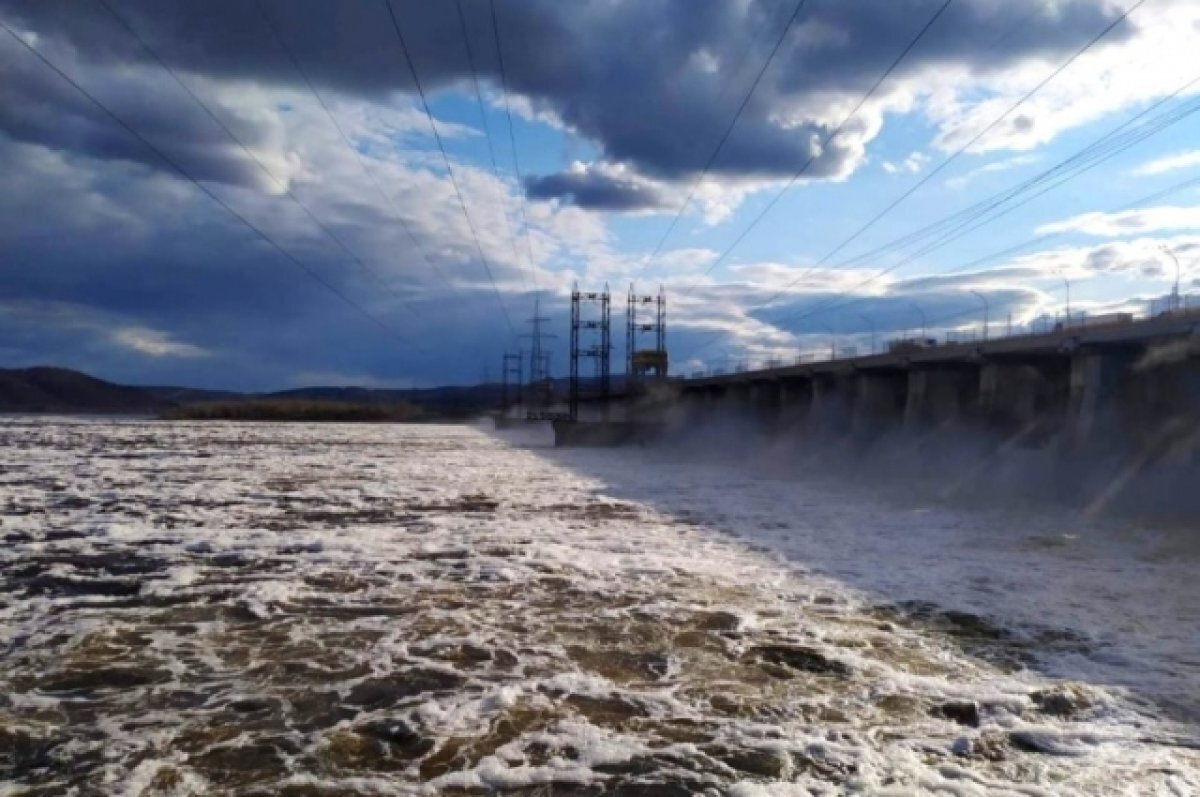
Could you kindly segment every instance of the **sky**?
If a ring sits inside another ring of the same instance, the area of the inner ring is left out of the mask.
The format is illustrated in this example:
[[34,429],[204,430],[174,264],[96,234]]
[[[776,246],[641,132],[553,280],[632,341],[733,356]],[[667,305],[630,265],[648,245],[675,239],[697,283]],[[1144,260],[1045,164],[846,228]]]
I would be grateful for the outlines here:
[[269,390],[311,385],[419,386],[499,380],[504,352],[529,351],[532,315],[546,316],[554,375],[567,373],[570,291],[613,291],[613,372],[624,371],[626,294],[666,293],[671,372],[682,375],[870,349],[902,336],[963,337],[1019,331],[1066,313],[1155,312],[1175,289],[1200,304],[1200,107],[1200,3],[1187,0],[462,0],[0,0],[0,368],[54,364],[126,383]]

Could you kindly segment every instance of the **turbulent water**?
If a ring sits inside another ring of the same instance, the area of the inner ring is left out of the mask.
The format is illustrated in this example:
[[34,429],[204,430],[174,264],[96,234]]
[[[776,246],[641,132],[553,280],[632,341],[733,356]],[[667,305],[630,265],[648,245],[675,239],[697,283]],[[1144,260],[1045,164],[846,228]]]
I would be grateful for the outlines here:
[[1188,536],[1056,517],[929,507],[808,476],[688,460],[649,450],[563,451],[466,427],[214,424],[8,419],[0,425],[0,794],[239,795],[457,794],[492,790],[540,795],[829,794],[1200,794],[1200,589]]

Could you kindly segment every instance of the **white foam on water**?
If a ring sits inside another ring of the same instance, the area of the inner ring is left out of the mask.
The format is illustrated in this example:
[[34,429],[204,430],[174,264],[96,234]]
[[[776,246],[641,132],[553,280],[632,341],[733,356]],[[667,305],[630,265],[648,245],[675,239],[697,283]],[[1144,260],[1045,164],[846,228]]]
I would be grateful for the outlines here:
[[[689,790],[731,794],[1200,794],[1200,760],[1195,749],[1200,659],[1195,559],[1161,555],[1163,534],[1059,515],[973,511],[900,501],[807,473],[787,476],[646,450],[558,451],[466,427],[159,423],[0,420],[0,450],[23,450],[0,474],[0,560],[6,604],[0,604],[0,731],[47,744],[45,755],[0,761],[0,794],[43,781],[72,759],[85,785],[119,784],[123,794],[154,797],[159,773],[170,767],[176,793],[241,793],[307,785],[364,794],[415,794],[447,789],[687,784]],[[951,703],[973,705],[979,725],[938,713]]]

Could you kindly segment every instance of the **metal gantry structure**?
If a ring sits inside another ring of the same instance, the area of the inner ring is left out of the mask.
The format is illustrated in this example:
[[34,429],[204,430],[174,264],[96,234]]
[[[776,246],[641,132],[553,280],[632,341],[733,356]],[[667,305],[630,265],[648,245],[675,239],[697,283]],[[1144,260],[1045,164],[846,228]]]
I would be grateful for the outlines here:
[[[590,359],[595,363],[592,398],[598,400],[605,415],[610,394],[611,320],[611,295],[607,284],[602,292],[581,292],[576,284],[573,288],[571,296],[570,363],[569,398],[568,412],[571,420],[578,420],[580,403],[583,397],[583,380],[580,373],[581,360]],[[585,317],[585,308],[591,311]]]
[[[626,372],[627,390],[644,385],[648,377],[658,381],[667,377],[669,363],[666,346],[666,295],[661,285],[656,295],[638,294],[631,283],[627,300],[626,327]],[[653,333],[653,348],[641,346],[641,340]],[[652,310],[653,320],[646,320],[639,310]]]
[[[523,378],[523,352],[519,351],[514,353],[504,353],[503,357],[501,410],[506,412],[512,403],[518,403],[522,400]],[[514,389],[515,393],[510,390],[510,386]]]
[[553,334],[545,332],[544,327],[550,321],[549,317],[540,315],[540,299],[535,299],[533,316],[526,321],[531,327],[531,332],[523,336],[530,339],[528,401],[530,419],[548,411],[554,400],[554,387],[550,369],[551,353],[543,348],[543,341],[558,338]]

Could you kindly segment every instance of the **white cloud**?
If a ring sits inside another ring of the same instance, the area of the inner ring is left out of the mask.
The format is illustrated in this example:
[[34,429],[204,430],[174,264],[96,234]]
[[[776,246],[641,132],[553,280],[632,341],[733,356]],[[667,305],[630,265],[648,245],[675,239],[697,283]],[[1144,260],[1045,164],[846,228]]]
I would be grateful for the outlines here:
[[[994,321],[1011,313],[1015,324],[1025,324],[1037,317],[1061,310],[1064,299],[1063,278],[1072,281],[1072,307],[1099,312],[1110,306],[1143,308],[1145,297],[1164,294],[1175,280],[1175,260],[1164,250],[1169,249],[1179,258],[1181,284],[1200,286],[1200,236],[1148,237],[1032,252],[973,272],[947,271],[905,276],[869,270],[816,269],[794,285],[788,284],[807,271],[807,267],[769,261],[731,267],[737,282],[701,282],[686,299],[667,287],[673,303],[673,327],[693,333],[709,333],[701,340],[717,339],[696,356],[686,345],[681,347],[686,370],[721,361],[794,356],[797,350],[810,354],[828,351],[828,326],[842,345],[869,346],[869,320],[875,323],[878,341],[898,331],[910,331],[921,319],[916,308],[923,308],[932,329],[941,330],[947,325],[977,326],[979,319],[968,311],[977,300],[968,293],[971,288],[986,292],[993,300]],[[821,307],[830,294],[841,297],[830,312],[809,313],[804,307]],[[766,311],[759,306],[770,298],[772,302]]]
[[652,261],[648,257],[641,260],[638,273],[644,276],[644,280],[648,283],[660,280],[687,276],[694,277],[709,267],[720,254],[712,249],[700,247],[671,249],[660,252]]
[[141,326],[128,326],[109,331],[109,336],[114,343],[125,348],[153,357],[181,357],[190,358],[211,356],[211,352],[200,347],[176,340],[165,332]]
[[[1137,9],[1107,37],[1088,50],[971,147],[972,153],[1007,150],[1027,151],[1051,141],[1062,132],[1085,125],[1147,99],[1169,95],[1193,75],[1196,27],[1200,24],[1200,5],[1190,0],[1162,0]],[[977,77],[950,68],[927,76],[925,113],[940,128],[934,143],[942,150],[953,151],[964,145],[1057,69],[1060,63],[1031,58],[1014,68]],[[1195,84],[1188,93],[1200,92],[1200,84]]]
[[[1001,274],[1006,270],[1019,270],[1030,273],[1027,279],[1060,280],[1064,277],[1075,280],[1123,278],[1144,285],[1145,281],[1170,281],[1174,279],[1176,264],[1168,249],[1178,258],[1181,274],[1189,278],[1200,275],[1200,236],[1185,235],[1167,238],[1145,237],[1107,242],[1088,246],[1062,247],[1022,256],[1003,266],[980,274]],[[1129,284],[1114,283],[1111,287],[1120,292],[1128,292]]]
[[968,183],[981,176],[1006,171],[1036,162],[1039,157],[1032,155],[1019,155],[1013,157],[983,165],[958,176],[946,180],[946,186],[956,190],[965,187]]
[[[690,204],[694,207],[699,207],[704,223],[710,226],[714,226],[729,219],[742,203],[746,196],[771,184],[769,181],[748,181],[718,180],[708,177],[697,186]],[[679,203],[683,201],[685,194],[677,189]]]
[[0,311],[7,320],[16,320],[24,325],[83,333],[89,342],[109,343],[123,349],[157,358],[166,357],[198,358],[215,356],[212,351],[178,340],[167,332],[140,324],[131,323],[129,319],[94,309],[85,305],[68,302],[35,300],[0,301]]
[[897,162],[886,161],[882,162],[881,166],[886,173],[893,174],[901,172],[916,173],[922,170],[929,160],[928,156],[918,151],[914,151],[907,156],[903,161]]
[[[418,298],[449,290],[491,291],[491,284],[478,259],[471,226],[477,234],[501,293],[508,295],[561,285],[557,272],[563,265],[586,261],[608,245],[609,235],[602,217],[555,203],[529,202],[524,217],[521,212],[521,189],[511,174],[494,174],[489,166],[458,159],[450,146],[451,163],[471,219],[468,224],[438,151],[427,146],[405,146],[415,137],[428,133],[428,123],[410,106],[387,107],[352,102],[334,94],[328,98],[342,127],[359,147],[368,175],[314,100],[282,88],[225,100],[240,113],[283,113],[263,110],[288,105],[287,119],[267,156],[293,163],[291,190],[374,270],[399,292]],[[314,250],[312,260],[326,258],[331,244],[301,210],[287,200],[247,194],[248,215],[286,244],[305,239]],[[439,132],[458,137],[473,135],[478,131],[438,121]],[[426,263],[414,247],[397,216],[408,225],[433,264]],[[376,302],[388,299],[386,292],[374,298]]]
[[1035,232],[1040,235],[1073,232],[1100,237],[1118,237],[1133,234],[1169,230],[1181,230],[1200,229],[1200,207],[1161,206],[1113,213],[1098,212],[1086,213],[1038,227]]
[[1136,176],[1152,176],[1196,166],[1200,166],[1200,150],[1188,150],[1153,159],[1142,164],[1130,172]]
[[852,290],[854,286],[864,281],[875,272],[864,269],[840,269],[790,265],[774,262],[764,262],[751,264],[732,266],[727,271],[758,288],[765,290],[785,291],[789,294],[834,293]]

